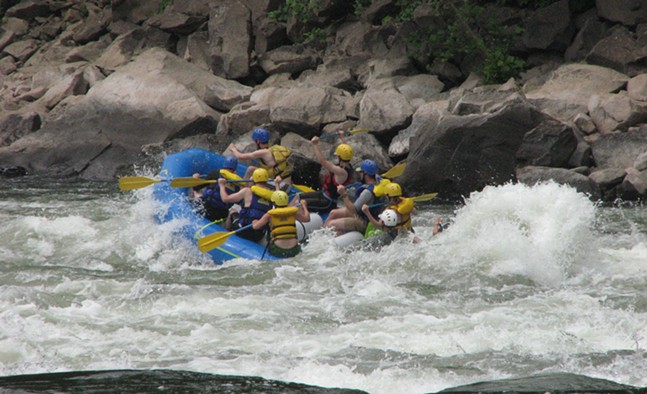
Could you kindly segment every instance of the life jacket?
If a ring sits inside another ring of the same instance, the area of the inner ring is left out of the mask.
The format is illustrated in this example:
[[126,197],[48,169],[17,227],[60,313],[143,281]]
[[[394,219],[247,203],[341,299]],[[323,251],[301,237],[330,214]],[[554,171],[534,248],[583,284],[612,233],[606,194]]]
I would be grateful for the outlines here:
[[[364,190],[369,190],[373,196],[373,198],[369,205],[372,205],[376,200],[374,189],[376,185],[372,184],[363,184],[355,190],[354,200],[357,200]],[[377,206],[369,208],[369,212],[370,212],[372,216],[377,217],[381,212],[384,206]],[[358,212],[358,214],[362,219],[368,221],[368,217],[361,211]]]
[[251,186],[252,194],[252,200],[249,206],[242,207],[240,213],[240,218],[239,222],[242,226],[251,224],[253,220],[260,219],[264,214],[270,210],[272,205],[271,198],[273,191],[265,187],[258,185]]
[[389,205],[388,208],[393,209],[400,215],[400,222],[393,228],[400,229],[412,230],[411,217],[411,213],[414,207],[414,200],[411,198],[401,197],[400,202],[395,205]]
[[[334,173],[328,172],[325,176],[322,185],[324,191],[324,195],[331,200],[336,201],[340,197],[337,188],[338,184],[335,179]],[[344,167],[347,173],[347,179],[341,184],[345,186],[354,182],[354,177],[355,173],[352,167]]]
[[[204,190],[202,194],[202,199],[205,204],[216,210],[228,210],[233,204],[223,202],[220,193],[220,187],[218,183],[208,185]],[[220,176],[226,179],[231,180],[242,179],[242,178],[226,169],[221,169],[219,172]],[[235,193],[240,190],[242,184],[228,183],[224,186],[229,194]]]
[[296,214],[299,208],[297,207],[282,207],[269,210],[268,212],[271,216],[270,222],[271,234],[271,240],[282,239],[297,239]]
[[275,166],[271,166],[267,164],[261,159],[259,159],[260,163],[260,167],[266,169],[270,178],[275,178],[278,174],[284,179],[290,177],[293,171],[293,167],[292,163],[288,160],[292,153],[290,149],[280,145],[273,145],[268,148],[272,154],[276,164]]
[[[222,177],[227,180],[241,180],[244,179],[237,174],[226,169],[221,169],[219,172],[221,177]],[[238,182],[234,183],[227,183],[237,185],[239,190],[242,187],[246,186],[246,182]]]

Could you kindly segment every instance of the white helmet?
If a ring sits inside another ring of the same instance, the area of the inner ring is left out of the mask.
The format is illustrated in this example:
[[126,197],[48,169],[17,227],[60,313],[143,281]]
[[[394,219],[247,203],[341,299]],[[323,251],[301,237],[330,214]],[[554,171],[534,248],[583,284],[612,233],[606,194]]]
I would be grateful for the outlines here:
[[396,211],[392,209],[386,209],[386,210],[382,212],[379,216],[379,217],[383,222],[386,227],[395,227],[398,223],[398,216]]

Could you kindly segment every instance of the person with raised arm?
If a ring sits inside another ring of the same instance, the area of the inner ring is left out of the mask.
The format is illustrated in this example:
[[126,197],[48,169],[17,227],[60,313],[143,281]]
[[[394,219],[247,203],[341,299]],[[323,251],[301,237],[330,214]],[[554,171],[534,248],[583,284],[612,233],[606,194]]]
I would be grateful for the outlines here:
[[[256,150],[252,152],[246,153],[240,152],[236,146],[232,143],[228,148],[238,160],[257,160],[259,163],[259,167],[266,170],[270,178],[281,177],[286,185],[292,185],[292,178],[293,166],[290,160],[291,150],[278,144],[270,146],[269,143],[270,137],[270,133],[267,129],[261,128],[255,128],[252,133],[252,138],[256,146]],[[254,166],[248,166],[245,176],[247,180],[257,167]]]
[[355,178],[355,172],[351,164],[353,156],[353,148],[347,144],[344,131],[339,132],[342,143],[338,145],[335,151],[338,161],[334,163],[326,159],[319,148],[319,137],[313,137],[311,141],[316,157],[320,163],[327,171],[322,183],[322,190],[313,192],[302,193],[300,196],[300,201],[308,201],[308,206],[311,211],[324,214],[329,212],[337,207],[337,203],[340,196],[337,189],[340,184],[346,186],[354,182]]

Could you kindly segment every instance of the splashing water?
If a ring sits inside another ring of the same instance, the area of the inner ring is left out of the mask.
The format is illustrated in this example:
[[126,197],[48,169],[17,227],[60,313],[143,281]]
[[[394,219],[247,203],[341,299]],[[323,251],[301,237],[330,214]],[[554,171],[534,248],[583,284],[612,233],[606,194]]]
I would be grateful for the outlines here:
[[[125,195],[109,184],[30,183],[26,180],[8,185],[0,191],[0,258],[0,370],[4,375],[86,369],[163,368],[223,374],[251,375],[324,386],[358,388],[373,393],[422,393],[471,382],[557,371],[578,373],[634,385],[647,385],[647,294],[644,283],[647,276],[647,215],[641,207],[597,207],[573,189],[551,183],[534,186],[503,185],[472,194],[454,213],[439,205],[424,205],[413,221],[422,244],[399,240],[379,251],[335,249],[330,231],[317,231],[298,257],[270,263],[238,259],[216,268],[190,241],[174,236],[181,222],[157,223],[154,215],[165,208],[153,202],[149,188]],[[443,233],[432,237],[431,224],[439,214],[453,223]]]

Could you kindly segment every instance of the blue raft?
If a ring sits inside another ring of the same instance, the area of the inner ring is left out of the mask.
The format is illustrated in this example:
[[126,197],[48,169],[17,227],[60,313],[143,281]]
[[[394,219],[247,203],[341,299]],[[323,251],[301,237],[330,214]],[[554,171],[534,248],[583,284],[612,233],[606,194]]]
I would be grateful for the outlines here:
[[[154,185],[153,197],[164,205],[164,211],[158,214],[158,220],[162,223],[181,218],[182,227],[178,230],[184,238],[193,239],[197,245],[196,233],[200,231],[199,237],[209,235],[215,232],[227,232],[225,228],[217,224],[213,224],[203,216],[195,212],[194,208],[188,198],[188,188],[171,188],[168,182],[160,182]],[[179,177],[191,177],[194,173],[207,174],[213,170],[222,168],[224,157],[203,149],[194,148],[166,156],[160,171],[160,178],[168,180]],[[265,252],[265,246],[234,235],[231,235],[223,245],[208,252],[214,262],[219,265],[228,260],[236,258],[241,258],[259,260],[276,260],[281,259]],[[239,176],[244,177],[247,166],[239,164],[236,172]]]

